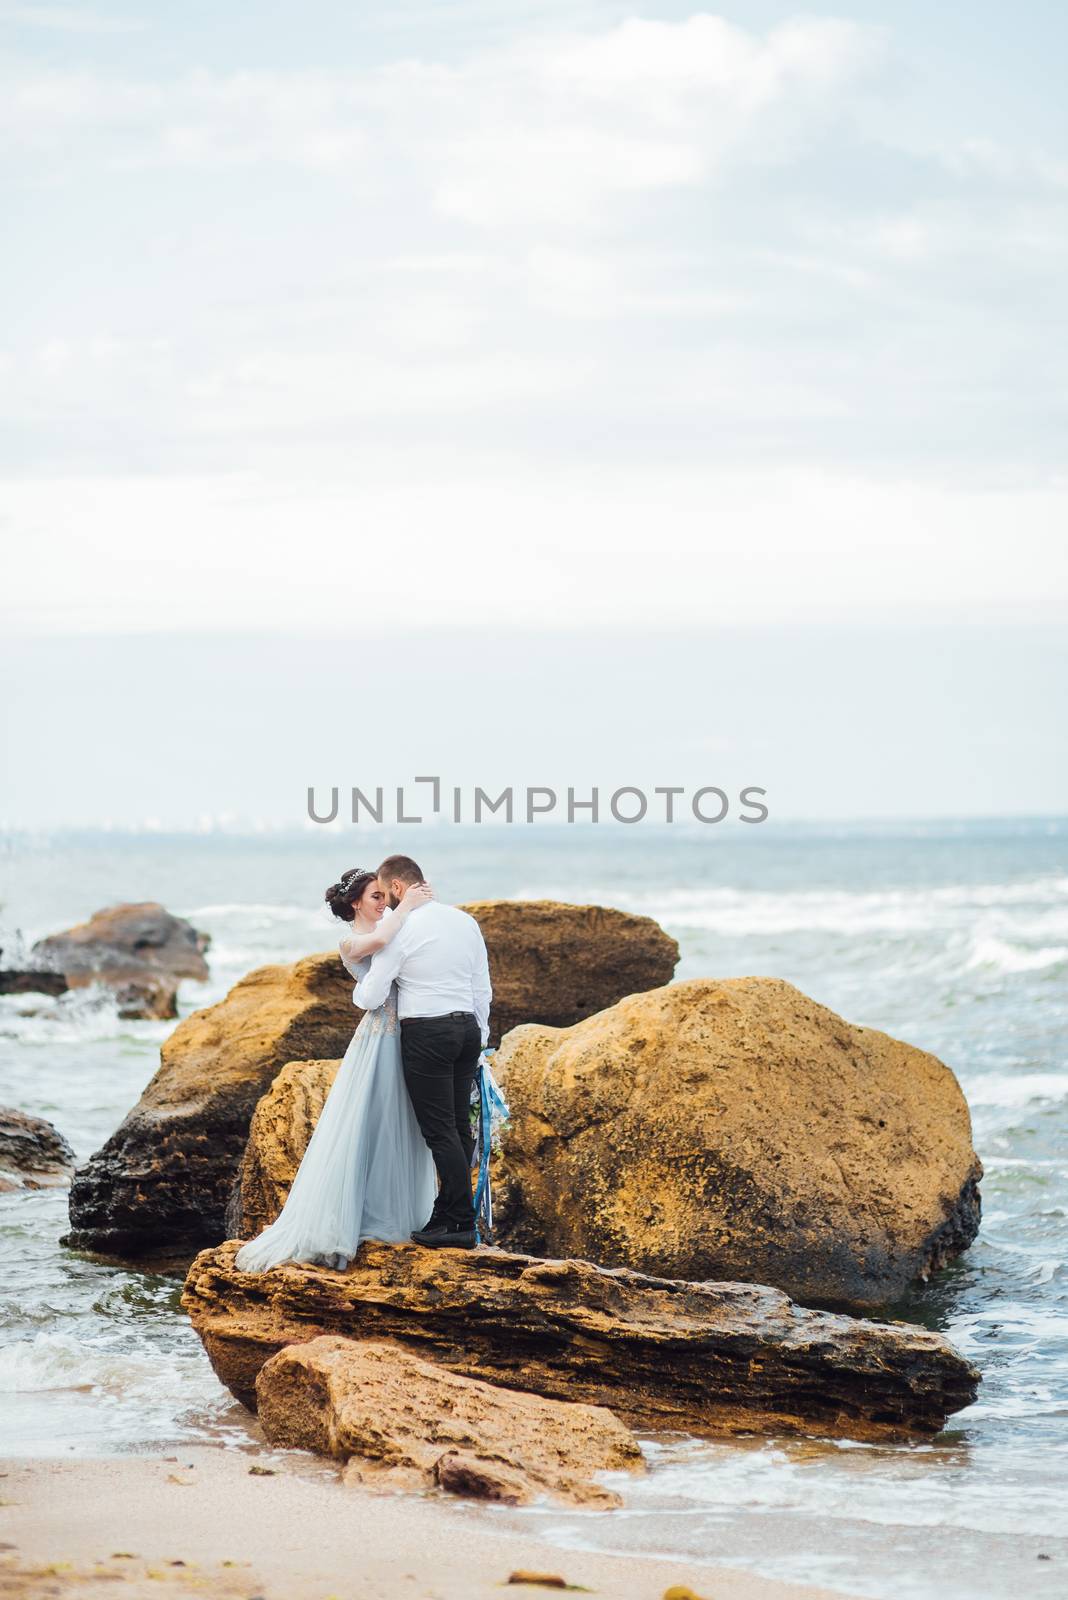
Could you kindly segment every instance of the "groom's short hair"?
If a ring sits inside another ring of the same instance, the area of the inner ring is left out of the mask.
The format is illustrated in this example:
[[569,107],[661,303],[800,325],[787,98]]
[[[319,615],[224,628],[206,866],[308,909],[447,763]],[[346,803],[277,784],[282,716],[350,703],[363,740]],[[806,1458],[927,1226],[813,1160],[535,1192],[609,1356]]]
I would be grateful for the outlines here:
[[421,883],[425,881],[421,868],[413,859],[406,855],[398,854],[386,858],[377,869],[378,878],[388,883],[393,880],[398,880],[408,885]]

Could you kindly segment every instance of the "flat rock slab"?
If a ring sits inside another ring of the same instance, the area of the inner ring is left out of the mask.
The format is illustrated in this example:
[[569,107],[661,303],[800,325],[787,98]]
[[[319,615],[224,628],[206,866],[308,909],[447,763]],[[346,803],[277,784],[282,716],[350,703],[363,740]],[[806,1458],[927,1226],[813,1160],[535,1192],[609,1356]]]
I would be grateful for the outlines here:
[[256,1380],[257,1410],[269,1441],[347,1460],[346,1478],[373,1485],[409,1488],[439,1487],[465,1496],[518,1505],[546,1495],[563,1501],[605,1508],[620,1504],[620,1496],[593,1481],[593,1473],[609,1470],[643,1471],[645,1461],[631,1431],[605,1408],[552,1400],[460,1376],[396,1344],[323,1335],[304,1343],[287,1345],[262,1366]]
[[743,1432],[784,1432],[867,1439],[932,1434],[975,1397],[980,1375],[941,1335],[909,1325],[878,1322],[799,1307],[783,1292],[763,1285],[659,1279],[576,1260],[545,1260],[483,1247],[477,1251],[426,1250],[413,1245],[364,1244],[346,1272],[287,1263],[263,1273],[241,1273],[232,1263],[241,1241],[230,1240],[195,1257],[181,1299],[220,1379],[244,1404],[255,1410],[257,1373],[281,1347],[331,1333],[358,1339],[394,1339],[452,1372],[553,1398],[607,1407],[633,1426],[710,1435]]
[[27,993],[55,996],[65,993],[70,987],[64,974],[60,972],[43,969],[21,968],[1,968],[0,973],[0,993],[6,994]]

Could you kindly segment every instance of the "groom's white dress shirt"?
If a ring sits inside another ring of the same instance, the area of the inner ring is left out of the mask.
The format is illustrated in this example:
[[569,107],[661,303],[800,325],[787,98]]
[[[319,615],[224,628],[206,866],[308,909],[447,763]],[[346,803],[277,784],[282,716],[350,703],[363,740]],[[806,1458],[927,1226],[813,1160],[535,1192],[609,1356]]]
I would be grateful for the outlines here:
[[391,942],[373,956],[370,968],[357,984],[352,995],[356,1004],[367,1010],[374,1010],[386,1001],[392,982],[398,982],[398,1018],[436,1016],[453,1011],[473,1012],[478,1022],[483,1046],[488,1042],[490,1006],[492,995],[486,946],[477,920],[458,908],[433,900],[412,910]]

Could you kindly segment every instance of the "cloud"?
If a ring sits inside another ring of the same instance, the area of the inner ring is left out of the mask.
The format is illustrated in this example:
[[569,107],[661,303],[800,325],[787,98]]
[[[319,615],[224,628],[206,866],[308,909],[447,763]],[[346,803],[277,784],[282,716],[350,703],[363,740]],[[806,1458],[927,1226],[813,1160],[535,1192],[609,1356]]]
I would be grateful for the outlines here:
[[631,18],[605,33],[562,43],[545,51],[543,72],[547,81],[571,94],[594,98],[642,97],[657,114],[671,121],[680,115],[679,97],[721,97],[736,107],[754,110],[798,87],[811,91],[830,88],[868,63],[881,48],[882,32],[847,21],[813,18],[776,26],[760,37],[717,16],[699,13],[680,23]]
[[44,5],[0,5],[0,21],[6,21],[21,26],[62,33],[83,34],[130,34],[144,32],[149,25],[144,19],[115,17],[93,12],[85,8]]
[[[816,16],[777,27],[740,27],[712,15],[570,27],[555,5],[551,25],[525,33],[474,6],[462,37],[421,29],[422,56],[397,57],[391,31],[319,68],[262,48],[256,70],[208,68],[195,30],[169,53],[174,71],[135,70],[136,52],[92,70],[78,45],[49,51],[50,66],[4,57],[0,120],[18,228],[10,229],[3,262],[9,302],[20,307],[2,362],[0,471],[29,480],[155,477],[166,484],[241,470],[262,487],[250,520],[327,482],[409,485],[425,516],[483,480],[507,484],[486,525],[514,533],[506,502],[537,507],[566,546],[593,517],[613,529],[631,514],[625,475],[638,462],[657,486],[647,524],[657,542],[691,516],[711,542],[729,544],[740,500],[722,486],[731,474],[821,473],[829,480],[1019,494],[1007,524],[1032,515],[1031,486],[1058,484],[1063,451],[1063,381],[1049,327],[1061,325],[1068,239],[1056,155],[973,138],[983,107],[950,108],[939,125],[906,115],[922,77],[900,71],[900,42],[856,24]],[[790,508],[762,499],[765,538],[781,515],[798,543],[818,532],[824,503],[809,495]],[[144,525],[132,497],[115,497],[115,530]],[[577,471],[581,482],[570,497],[548,503],[543,485]],[[44,529],[56,505],[41,498]]]
[[576,225],[619,197],[664,189],[697,188],[727,160],[744,161],[764,136],[780,132],[785,118],[796,134],[807,117],[820,117],[819,95],[856,77],[878,56],[879,36],[854,24],[816,20],[775,28],[762,38],[715,17],[699,15],[678,23],[630,20],[602,33],[534,41],[478,59],[458,71],[429,79],[420,113],[434,123],[436,110],[448,131],[427,146],[440,173],[434,195],[442,212],[485,227]]
[[603,32],[539,35],[475,53],[454,65],[409,60],[355,71],[262,70],[221,73],[200,69],[168,80],[140,81],[81,71],[20,72],[10,83],[0,122],[12,143],[50,153],[61,165],[92,159],[94,141],[103,164],[251,165],[266,162],[352,169],[366,167],[378,185],[387,187],[397,169],[423,176],[441,213],[483,226],[575,222],[614,196],[698,185],[720,164],[760,137],[762,118],[785,116],[794,135],[807,118],[820,116],[822,95],[860,75],[879,54],[879,35],[851,23],[815,19],[781,26],[760,37],[710,15],[675,23],[631,20]]
[[1068,565],[1061,554],[1068,486],[1003,497],[903,480],[891,485],[860,476],[800,470],[668,471],[638,460],[606,482],[584,475],[579,463],[518,493],[506,471],[459,469],[431,485],[405,473],[401,457],[356,480],[288,481],[240,471],[204,478],[96,477],[0,481],[13,538],[5,624],[16,633],[82,628],[91,631],[219,626],[241,629],[308,628],[366,597],[368,623],[379,627],[401,601],[407,626],[654,626],[893,620],[897,625],[947,619],[975,623],[1062,619],[1068,606]]

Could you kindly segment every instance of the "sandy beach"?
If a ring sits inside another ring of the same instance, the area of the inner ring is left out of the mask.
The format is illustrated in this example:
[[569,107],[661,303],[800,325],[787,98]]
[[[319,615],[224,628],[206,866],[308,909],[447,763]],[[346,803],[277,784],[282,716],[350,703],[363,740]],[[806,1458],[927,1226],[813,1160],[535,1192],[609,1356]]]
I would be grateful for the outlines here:
[[512,1573],[554,1574],[572,1588],[621,1600],[657,1600],[674,1584],[708,1600],[819,1600],[828,1590],[783,1583],[712,1565],[565,1551],[492,1527],[492,1513],[436,1494],[420,1496],[377,1493],[342,1483],[334,1467],[292,1453],[272,1456],[198,1445],[173,1456],[128,1456],[93,1459],[5,1458],[0,1466],[0,1596],[68,1597],[120,1592],[126,1596],[204,1595],[254,1600],[376,1600],[392,1595],[441,1600],[479,1600],[509,1589],[517,1595],[553,1592],[541,1586],[508,1584]]

